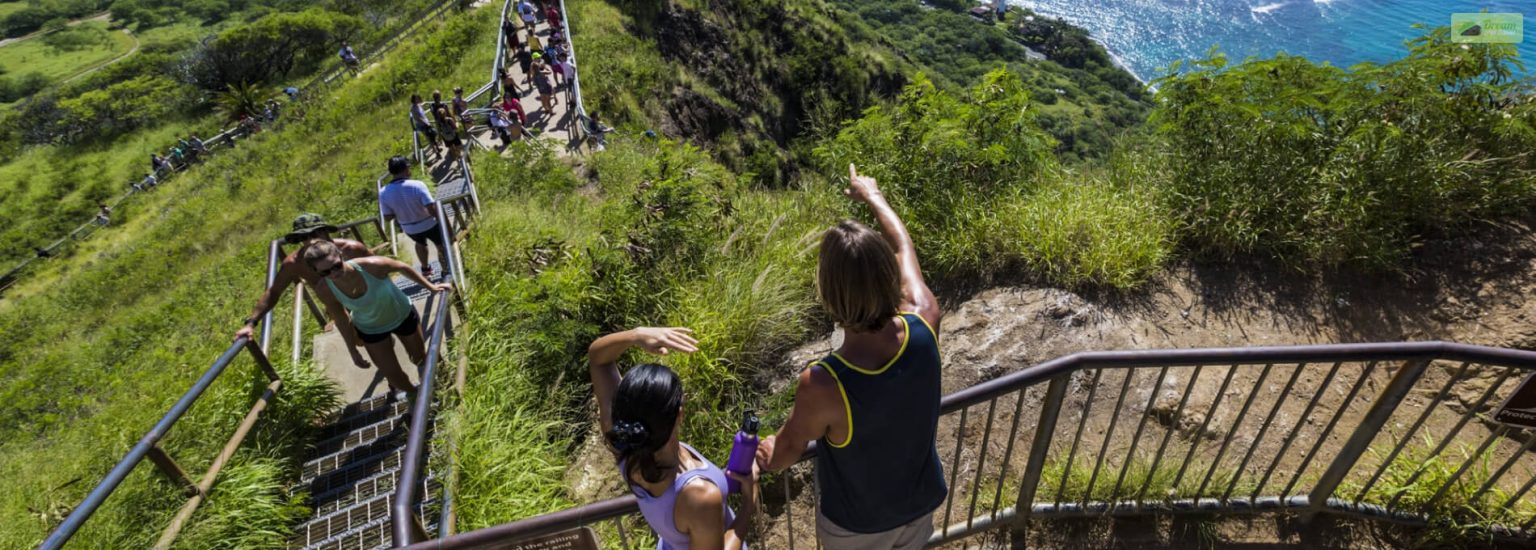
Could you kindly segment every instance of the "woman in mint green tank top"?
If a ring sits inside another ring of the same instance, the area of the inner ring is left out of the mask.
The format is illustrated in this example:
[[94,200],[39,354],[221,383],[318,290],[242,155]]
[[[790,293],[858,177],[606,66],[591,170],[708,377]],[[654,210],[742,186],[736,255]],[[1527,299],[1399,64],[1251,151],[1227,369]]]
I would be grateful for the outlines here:
[[398,338],[418,368],[425,362],[426,354],[420,318],[410,300],[391,280],[391,274],[398,272],[433,292],[448,289],[447,285],[434,284],[413,267],[393,259],[381,256],[373,256],[344,261],[339,249],[329,242],[323,241],[308,246],[303,260],[326,281],[314,290],[318,293],[328,293],[344,306],[357,333],[374,364],[378,366],[393,391],[412,392],[416,389],[402,368],[394,351],[394,339]]

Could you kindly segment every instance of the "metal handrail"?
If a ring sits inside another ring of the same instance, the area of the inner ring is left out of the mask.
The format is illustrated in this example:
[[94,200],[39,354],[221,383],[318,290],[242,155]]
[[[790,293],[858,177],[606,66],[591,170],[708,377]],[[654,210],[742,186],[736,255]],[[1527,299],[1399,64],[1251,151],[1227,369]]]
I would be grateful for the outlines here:
[[[168,432],[226,369],[236,356],[243,350],[249,352],[270,380],[269,390],[247,416],[249,423],[281,385],[281,381],[261,348],[249,338],[242,337],[234,341],[198,380],[129,452],[44,541],[39,548],[46,550],[60,549],[94,513],[141,461],[148,457],[163,469],[170,468],[176,470],[172,474],[195,496],[201,496],[206,491],[205,487],[193,486],[158,445]],[[238,447],[246,432],[242,428],[226,446],[226,453]],[[221,459],[213,465],[205,476],[205,485],[210,485],[222,464]]]
[[[580,130],[580,143],[584,143],[588,137],[586,132],[587,114],[585,110],[580,88],[581,66],[578,62],[571,81],[571,85],[575,101],[576,111],[573,116],[573,124]],[[575,63],[577,56],[574,47],[573,30],[569,23],[569,14],[564,0],[560,0],[561,17],[567,49],[571,61]]]
[[425,363],[421,370],[420,379],[411,413],[408,442],[403,457],[391,510],[394,546],[403,546],[426,536],[413,509],[423,471],[426,435],[436,375],[436,369],[443,339],[445,326],[452,323],[447,308],[451,289],[435,292],[436,310]]
[[[1310,493],[1283,498],[1265,497],[1251,502],[1243,511],[1293,509],[1354,514],[1402,522],[1412,515],[1381,510],[1331,497],[1341,475],[1356,464],[1372,437],[1431,361],[1443,360],[1536,372],[1536,352],[1436,341],[1418,342],[1342,344],[1228,348],[1083,352],[1049,361],[943,396],[940,414],[962,413],[960,424],[963,431],[969,408],[1014,395],[1022,396],[1026,389],[1048,384],[1024,478],[1019,488],[1018,506],[969,519],[934,534],[929,545],[957,540],[983,531],[1012,525],[1034,513],[1051,512],[1056,515],[1164,513],[1169,512],[1211,513],[1220,499],[1200,498],[1175,500],[1158,507],[1137,507],[1121,503],[1032,504],[1069,379],[1073,373],[1084,370],[1190,367],[1213,365],[1341,364],[1347,362],[1405,362],[1353,436],[1328,467],[1328,471]],[[639,513],[637,502],[631,494],[408,546],[412,550],[489,547],[568,530]],[[815,455],[814,443],[796,464],[804,463]],[[1497,383],[1484,394],[1483,402],[1492,395]],[[1235,497],[1231,500],[1247,502],[1248,497]]]
[[477,187],[475,182],[467,160],[467,156],[461,156],[460,161],[460,165],[462,176],[465,180],[468,188],[468,192],[472,201],[474,210],[478,213],[481,209],[481,202],[478,196]]
[[[385,219],[382,201],[378,201],[378,222],[381,227],[388,226],[388,233],[387,237],[391,247],[391,256],[399,256],[397,237],[396,224],[392,223]],[[387,173],[380,176],[376,181],[376,198],[381,196],[385,184],[384,181],[392,175]]]
[[434,199],[434,208],[437,218],[438,232],[446,250],[439,250],[440,262],[453,279],[456,286],[460,286],[462,274],[459,269],[455,258],[453,234],[449,227],[450,222],[443,209],[443,201]]

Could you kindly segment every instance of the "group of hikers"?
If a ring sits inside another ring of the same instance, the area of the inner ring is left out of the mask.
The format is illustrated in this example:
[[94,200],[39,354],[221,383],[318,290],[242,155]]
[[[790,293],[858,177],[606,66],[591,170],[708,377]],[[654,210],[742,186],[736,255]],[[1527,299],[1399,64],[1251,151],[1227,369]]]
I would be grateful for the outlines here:
[[[846,196],[870,208],[879,230],[848,220],[832,225],[822,236],[814,281],[819,302],[844,333],[841,346],[799,372],[793,405],[779,431],[760,440],[750,473],[728,472],[678,438],[685,421],[685,394],[680,377],[667,366],[649,363],[622,369],[617,362],[629,348],[661,356],[698,351],[698,340],[684,327],[641,327],[605,335],[590,344],[587,357],[599,423],[618,470],[664,549],[741,549],[757,511],[758,473],[784,470],[798,461],[811,441],[817,441],[818,539],[826,549],[922,549],[932,532],[933,513],[948,494],[936,445],[941,393],[941,364],[937,336],[943,312],[923,277],[911,235],[872,179],[851,166]],[[416,243],[422,269],[379,255],[359,241],[336,237],[337,228],[315,213],[299,215],[285,241],[301,245],[283,260],[272,282],[234,336],[247,339],[289,286],[302,280],[320,299],[359,369],[376,365],[392,390],[390,400],[414,399],[417,387],[402,368],[393,344],[397,339],[419,370],[427,358],[422,322],[412,303],[390,278],[398,274],[433,292],[450,288],[431,280],[426,243],[434,243],[440,258],[448,254],[432,197],[424,183],[411,179],[410,160],[396,155],[386,165],[394,179],[378,195],[384,217],[398,222]],[[741,488],[740,507],[733,510],[726,499],[732,481]]]
[[[521,18],[504,20],[502,26],[508,52],[519,64],[524,74],[523,87],[509,67],[500,68],[496,84],[500,87],[500,99],[484,110],[486,125],[504,148],[512,142],[534,136],[530,130],[530,116],[520,100],[530,92],[535,92],[542,108],[534,114],[534,127],[543,128],[550,122],[553,109],[559,100],[555,95],[558,89],[564,89],[567,103],[573,102],[574,93],[575,65],[571,59],[558,8],[552,4],[543,10],[534,7],[530,0],[524,0],[517,5]],[[430,104],[419,94],[412,94],[408,115],[413,127],[425,140],[428,154],[436,159],[455,160],[463,157],[475,121],[462,87],[455,87],[451,101],[444,102],[441,91],[433,90]],[[543,39],[536,31],[536,13],[549,23],[550,30]],[[557,125],[568,124],[568,120],[555,121]]]
[[150,176],[160,178],[171,172],[183,170],[192,163],[201,160],[208,152],[206,144],[195,134],[191,134],[178,140],[163,157],[157,152],[150,153]]
[[[271,310],[288,287],[302,280],[317,297],[345,343],[353,364],[360,369],[376,365],[391,389],[391,399],[414,397],[416,388],[395,355],[395,339],[403,345],[411,362],[420,368],[427,358],[422,323],[409,298],[391,280],[392,274],[400,274],[431,292],[443,291],[449,286],[432,282],[433,270],[428,260],[428,243],[434,244],[438,259],[451,255],[434,197],[424,182],[412,179],[409,159],[397,155],[386,162],[392,179],[379,193],[380,210],[387,223],[396,221],[415,243],[421,269],[379,254],[359,241],[334,237],[337,229],[318,214],[306,213],[296,217],[284,242],[301,246],[283,259],[271,285],[261,294],[252,312],[235,334],[235,339],[252,337],[257,322]],[[451,274],[444,272],[439,280],[450,280]],[[368,353],[366,360],[358,350],[361,346]]]
[[[621,369],[618,362],[627,350],[637,349],[661,356],[698,351],[698,340],[684,327],[641,327],[605,335],[590,344],[587,357],[600,427],[619,473],[660,541],[659,549],[742,549],[758,508],[758,473],[784,470],[797,462],[812,441],[817,441],[817,537],[829,549],[916,549],[924,546],[932,532],[933,513],[948,494],[936,445],[941,393],[941,363],[937,338],[942,313],[923,277],[911,235],[872,179],[851,166],[846,196],[868,207],[879,229],[849,220],[832,225],[822,236],[815,279],[817,299],[844,334],[840,347],[800,371],[792,408],[777,433],[761,439],[749,473],[726,471],[678,438],[685,421],[685,392],[678,374],[664,365],[648,363]],[[396,339],[419,370],[428,358],[420,314],[390,277],[400,275],[433,292],[450,288],[434,281],[428,257],[430,242],[440,259],[450,254],[433,194],[424,182],[412,178],[410,160],[396,155],[386,162],[392,179],[379,193],[381,215],[398,224],[413,239],[421,268],[381,255],[361,242],[334,236],[338,229],[316,213],[299,215],[284,240],[300,246],[283,259],[272,283],[262,294],[234,337],[247,339],[289,286],[303,281],[323,304],[358,368],[376,367],[391,389],[390,399],[415,399],[416,388],[395,354]],[[518,60],[548,114],[555,85],[573,80],[557,8],[522,0],[517,3],[518,24],[505,20],[506,45]],[[461,159],[472,119],[461,87],[448,102],[435,90],[429,104],[418,93],[411,96],[410,119],[415,129],[426,137],[433,156]],[[501,75],[502,99],[488,114],[488,123],[504,144],[523,137],[528,117],[519,100],[525,92],[505,69]],[[533,27],[540,18],[551,23],[550,48],[543,48]],[[733,510],[726,497],[737,484],[743,498]],[[352,67],[357,59],[345,45],[340,55]]]

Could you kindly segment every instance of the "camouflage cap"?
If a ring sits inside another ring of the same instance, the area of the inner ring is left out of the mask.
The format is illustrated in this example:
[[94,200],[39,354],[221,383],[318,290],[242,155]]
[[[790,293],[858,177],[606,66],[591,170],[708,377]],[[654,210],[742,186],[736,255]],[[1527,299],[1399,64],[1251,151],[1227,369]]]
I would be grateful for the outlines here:
[[295,218],[292,225],[293,231],[284,236],[288,242],[298,242],[307,239],[314,233],[318,231],[333,232],[337,231],[337,227],[328,223],[321,215],[313,213],[303,213]]

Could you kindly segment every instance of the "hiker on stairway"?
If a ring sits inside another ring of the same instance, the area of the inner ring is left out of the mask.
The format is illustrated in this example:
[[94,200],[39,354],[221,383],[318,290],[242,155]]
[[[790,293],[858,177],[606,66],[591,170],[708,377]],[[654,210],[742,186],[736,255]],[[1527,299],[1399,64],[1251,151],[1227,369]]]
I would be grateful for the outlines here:
[[[282,260],[271,284],[259,297],[251,314],[234,334],[235,339],[253,337],[256,324],[273,308],[289,286],[302,282],[314,290],[322,283],[322,276],[302,261],[302,256],[309,247],[320,242],[330,243],[349,259],[371,256],[375,253],[360,241],[330,237],[336,230],[335,226],[329,224],[319,214],[305,213],[294,219],[292,226],[292,231],[284,236],[285,243],[301,245]],[[326,313],[341,333],[354,364],[361,369],[371,366],[356,349],[362,343],[357,339],[341,304],[326,294],[318,294]]]
[[495,135],[501,140],[501,148],[504,149],[514,140],[511,127],[512,123],[505,111],[498,108],[489,109],[487,117],[487,124]]
[[408,297],[391,281],[391,275],[398,272],[432,292],[447,290],[449,285],[435,284],[407,264],[384,256],[373,256],[349,260],[344,258],[340,250],[329,242],[321,241],[307,248],[303,257],[305,263],[326,281],[315,288],[318,295],[331,297],[344,305],[357,338],[362,340],[369,355],[394,392],[414,393],[416,387],[402,368],[395,353],[394,339],[399,340],[413,363],[419,368],[425,363],[427,356],[420,317]]
[[470,107],[463,95],[463,87],[454,87],[454,97],[451,101],[451,106],[453,114],[460,122],[464,131],[467,133],[471,124],[471,120],[468,113]]
[[502,95],[505,97],[519,97],[523,94],[516,83],[515,77],[508,68],[504,67],[498,69],[498,79],[503,87]]
[[439,261],[446,267],[449,262],[442,260],[451,254],[440,230],[435,199],[425,183],[419,180],[410,179],[411,171],[409,160],[402,156],[394,156],[388,160],[387,167],[392,179],[379,193],[381,212],[387,224],[391,220],[397,221],[415,243],[415,252],[422,266],[421,272],[430,278],[433,274],[429,260],[427,242],[435,244]]
[[558,8],[555,4],[551,3],[545,8],[545,22],[554,30],[559,30],[563,28],[563,26],[560,12]]
[[425,109],[422,104],[422,98],[420,94],[412,94],[410,101],[409,117],[415,130],[424,136],[431,155],[441,157],[438,143],[439,139],[437,133],[432,124]]
[[924,281],[912,240],[901,220],[879,191],[875,178],[861,175],[850,164],[850,180],[844,194],[870,208],[879,225],[879,232],[851,220],[839,223],[825,232],[820,247],[816,285],[819,301],[844,333],[842,347],[802,371],[788,418],[777,435],[764,438],[757,449],[761,468],[767,471],[783,471],[798,460],[811,440],[817,440],[816,477],[820,495],[817,524],[818,540],[826,549],[919,549],[925,546],[933,529],[933,513],[948,494],[935,444],[940,408],[942,370],[938,348],[939,304]]
[[343,43],[338,53],[338,55],[348,69],[355,75],[360,72],[360,61],[351,47],[348,43]]
[[453,162],[461,158],[463,153],[463,142],[460,136],[459,120],[451,114],[447,105],[439,104],[434,107],[433,112],[434,119],[437,125],[437,129],[448,149],[448,161]]
[[[752,467],[750,477],[723,470],[689,445],[678,441],[684,419],[684,397],[682,383],[677,374],[666,366],[651,364],[637,365],[622,375],[616,361],[631,347],[659,355],[696,352],[697,342],[686,328],[641,327],[600,337],[589,346],[589,371],[599,411],[600,426],[628,489],[636,496],[640,511],[660,539],[660,549],[740,550],[758,507],[757,496],[758,468]],[[741,486],[740,515],[733,513],[726,500],[730,478]]]
[[527,29],[530,35],[534,35],[536,23],[536,15],[538,11],[529,0],[520,0],[516,8],[523,22],[523,26]]
[[551,70],[542,58],[542,54],[534,53],[532,67],[534,82],[542,108],[541,125],[546,121],[553,118],[553,88]]
[[517,50],[520,46],[520,42],[516,25],[510,18],[502,20],[501,27],[501,31],[504,41],[504,46],[509,53]]

